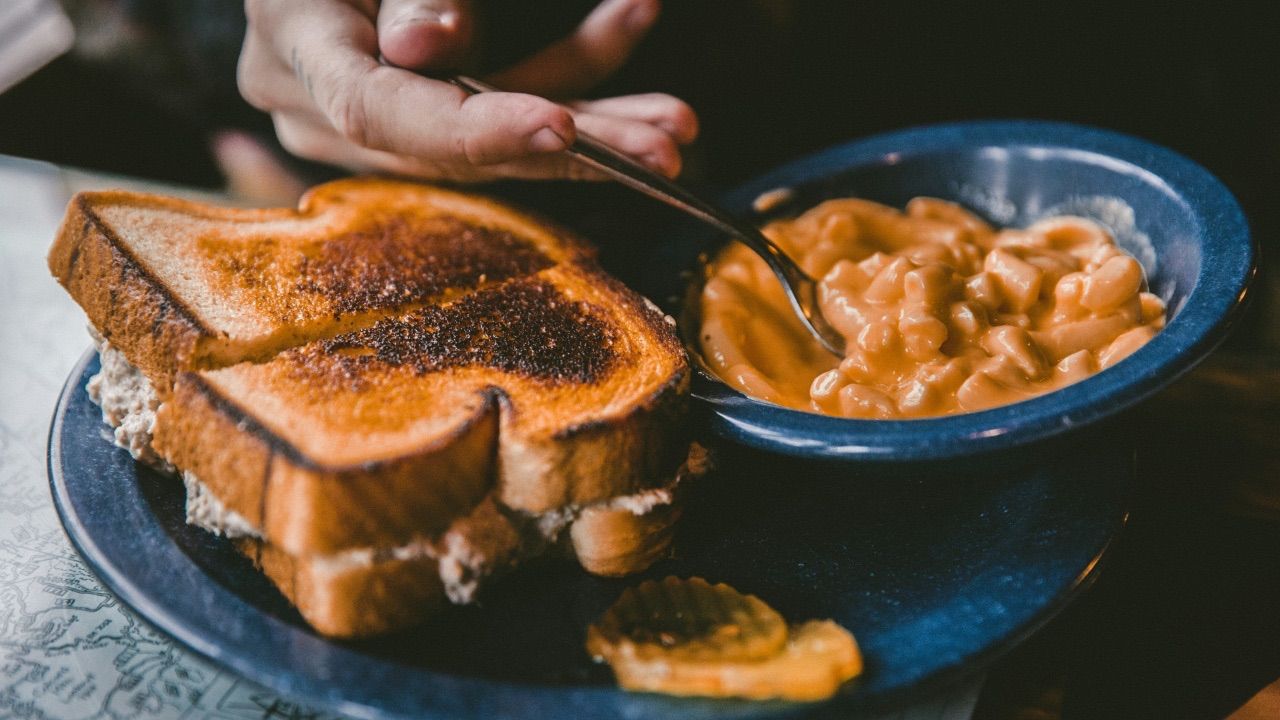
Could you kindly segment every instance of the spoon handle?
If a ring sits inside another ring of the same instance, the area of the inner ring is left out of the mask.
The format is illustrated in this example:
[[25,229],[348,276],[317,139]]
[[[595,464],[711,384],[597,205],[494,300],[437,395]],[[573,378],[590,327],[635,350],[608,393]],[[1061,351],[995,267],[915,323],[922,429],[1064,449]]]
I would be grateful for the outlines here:
[[[819,342],[831,352],[842,356],[844,347],[843,339],[821,315],[818,305],[816,284],[795,262],[753,225],[740,220],[585,132],[578,131],[576,139],[565,151],[574,159],[599,171],[628,187],[674,207],[714,227],[745,244],[763,259],[779,279],[790,302],[800,318]],[[486,83],[466,76],[454,75],[446,79],[471,94],[500,91]]]
[[[578,131],[576,141],[565,151],[577,160],[605,174],[624,185],[694,216],[743,242],[757,252],[774,261],[769,264],[778,272],[778,263],[784,266],[788,276],[800,270],[786,254],[753,226],[742,222],[725,212],[603,142],[582,131]],[[449,78],[454,84],[472,93],[494,92],[498,89],[474,78],[459,75]]]

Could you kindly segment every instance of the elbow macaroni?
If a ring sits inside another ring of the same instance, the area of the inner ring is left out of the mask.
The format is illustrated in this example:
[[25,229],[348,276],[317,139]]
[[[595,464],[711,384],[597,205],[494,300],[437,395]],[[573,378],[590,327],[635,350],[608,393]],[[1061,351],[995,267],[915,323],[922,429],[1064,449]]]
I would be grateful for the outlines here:
[[1149,340],[1165,323],[1165,307],[1159,298],[1145,291],[1142,265],[1119,249],[1105,229],[1089,220],[1066,216],[1042,220],[1024,229],[996,230],[957,204],[919,196],[908,203],[904,212],[863,199],[830,199],[794,219],[772,222],[762,231],[817,279],[824,317],[848,339],[844,359],[833,358],[809,336],[794,316],[777,281],[764,263],[742,244],[730,244],[713,262],[702,295],[701,345],[708,363],[722,379],[751,396],[792,408],[852,418],[912,418],[974,411],[1017,401],[1063,387],[1120,361]]

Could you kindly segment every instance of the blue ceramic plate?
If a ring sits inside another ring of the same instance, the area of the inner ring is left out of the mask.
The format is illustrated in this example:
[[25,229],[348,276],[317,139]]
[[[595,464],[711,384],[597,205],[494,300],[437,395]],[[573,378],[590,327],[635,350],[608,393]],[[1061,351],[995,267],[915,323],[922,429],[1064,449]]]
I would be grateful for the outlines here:
[[[857,635],[866,657],[866,674],[822,709],[842,715],[897,705],[973,674],[1047,621],[1092,579],[1099,559],[1123,520],[1121,496],[1132,473],[1132,453],[1103,446],[1037,469],[962,479],[850,480],[840,466],[799,465],[793,460],[726,449],[719,469],[694,492],[677,538],[677,556],[654,567],[646,577],[700,575],[761,596],[792,620],[832,617]],[[621,592],[641,578],[607,581],[554,561],[525,568],[505,580],[479,607],[449,608],[428,626],[385,640],[355,643],[330,641],[315,635],[270,584],[223,540],[185,525],[181,483],[139,465],[114,445],[84,386],[99,364],[90,351],[71,374],[59,401],[50,436],[49,469],[55,503],[70,539],[105,584],[140,616],[201,656],[300,701],[361,717],[485,718],[746,718],[794,716],[814,710],[805,705],[681,699],[618,691],[606,669],[592,665],[582,648],[585,629]]]
[[[999,226],[1022,226],[1049,215],[1070,214],[1087,216],[1110,228],[1120,244],[1144,264],[1151,290],[1165,300],[1172,320],[1152,341],[1113,368],[1064,389],[1023,402],[978,413],[906,421],[854,420],[804,413],[749,398],[703,371],[693,390],[709,410],[711,428],[722,436],[768,451],[802,457],[885,462],[953,461],[1035,445],[1104,419],[1156,392],[1198,363],[1221,341],[1243,304],[1255,267],[1255,255],[1246,220],[1231,193],[1205,169],[1172,151],[1126,135],[1066,124],[1028,121],[991,121],[929,126],[879,135],[822,151],[757,178],[721,199],[728,210],[749,218],[753,199],[763,191],[784,187],[793,190],[793,198],[761,219],[798,213],[830,197],[858,196],[902,208],[911,197],[926,195],[960,202]],[[724,241],[703,231],[659,247],[639,289],[662,300],[685,296],[684,289],[672,284],[672,268],[693,268],[698,253]],[[696,318],[685,312],[681,322],[687,341],[696,338]]]

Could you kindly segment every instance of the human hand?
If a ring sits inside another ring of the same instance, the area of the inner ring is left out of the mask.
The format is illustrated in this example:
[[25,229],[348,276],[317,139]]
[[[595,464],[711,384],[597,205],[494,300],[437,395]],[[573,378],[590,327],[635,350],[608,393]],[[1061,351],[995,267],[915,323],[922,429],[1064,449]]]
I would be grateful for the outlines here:
[[582,129],[667,176],[675,177],[682,167],[679,146],[691,142],[697,134],[697,117],[684,102],[665,94],[632,95],[589,101],[570,101],[620,67],[658,16],[658,0],[603,0],[572,34],[486,80],[511,92],[470,95],[449,83],[424,77],[412,71],[452,67],[467,51],[473,30],[469,2],[460,0],[246,0],[248,27],[237,74],[241,92],[249,103],[271,114],[281,145],[300,157],[357,169],[464,182],[506,177],[595,179],[597,174],[561,153]]

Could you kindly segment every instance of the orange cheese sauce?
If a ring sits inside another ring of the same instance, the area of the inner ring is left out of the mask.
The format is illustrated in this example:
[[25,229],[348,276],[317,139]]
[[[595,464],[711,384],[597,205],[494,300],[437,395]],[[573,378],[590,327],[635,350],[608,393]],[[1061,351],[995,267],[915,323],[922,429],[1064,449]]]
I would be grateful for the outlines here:
[[1146,291],[1142,265],[1119,248],[1104,227],[1084,218],[1066,216],[1044,219],[1026,228],[998,230],[954,203],[918,196],[902,211],[862,199],[831,199],[793,219],[771,222],[762,231],[817,279],[823,314],[848,340],[843,359],[833,356],[812,339],[794,315],[772,271],[746,247],[733,242],[713,260],[701,298],[701,347],[708,364],[724,381],[753,397],[800,410],[853,418],[915,418],[975,411],[1014,402],[1058,389],[1113,365],[1147,342],[1166,323],[1163,301]]

